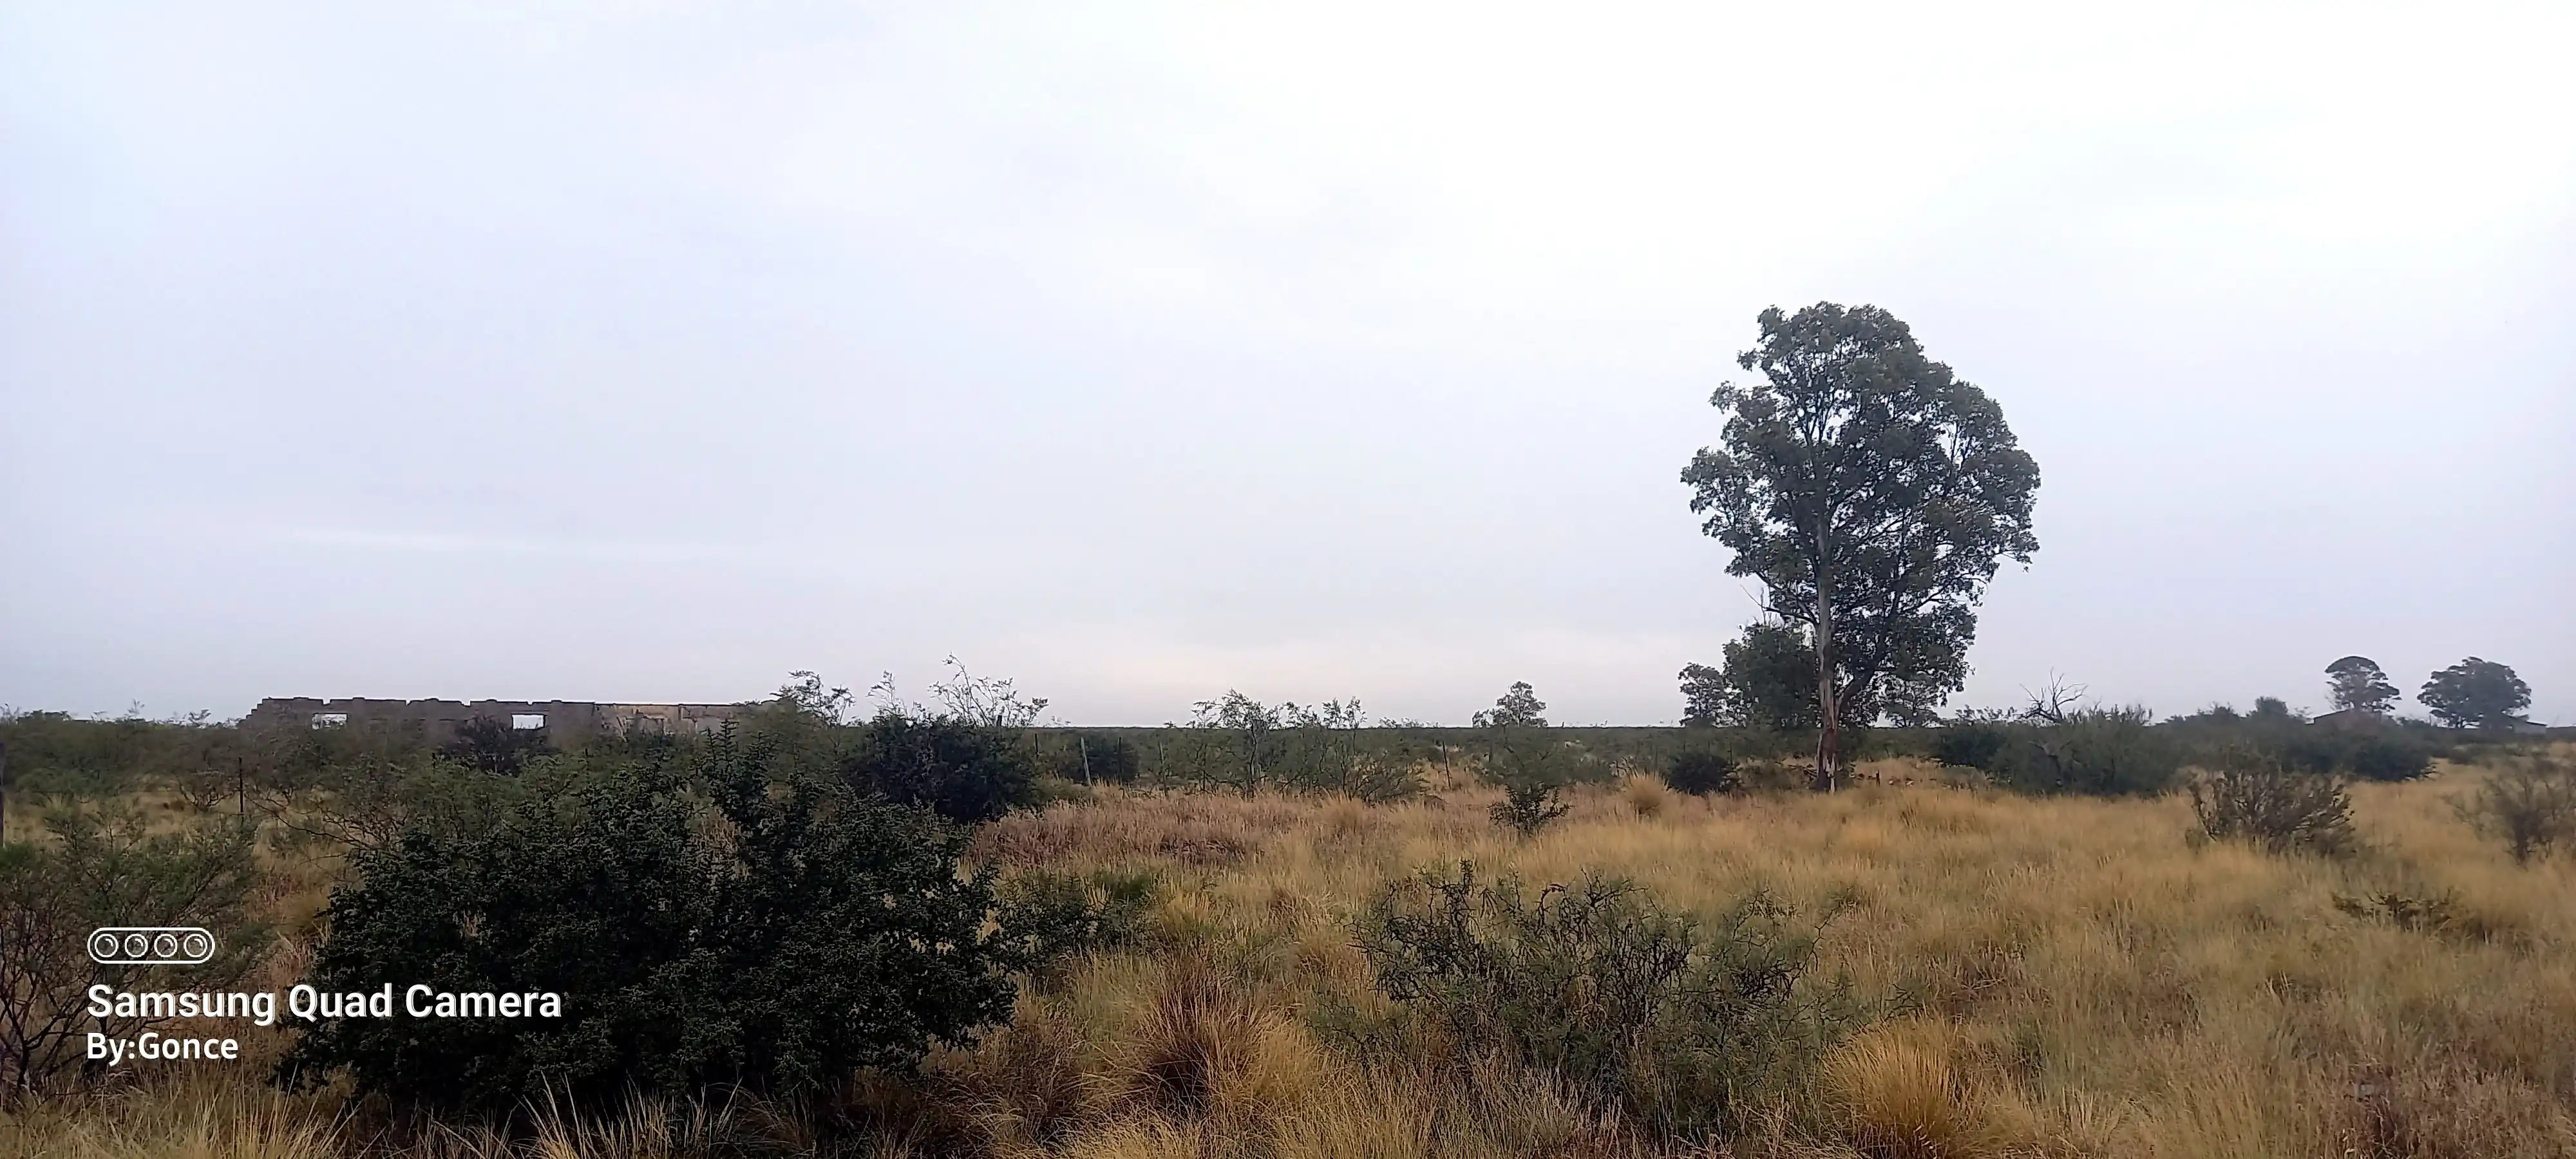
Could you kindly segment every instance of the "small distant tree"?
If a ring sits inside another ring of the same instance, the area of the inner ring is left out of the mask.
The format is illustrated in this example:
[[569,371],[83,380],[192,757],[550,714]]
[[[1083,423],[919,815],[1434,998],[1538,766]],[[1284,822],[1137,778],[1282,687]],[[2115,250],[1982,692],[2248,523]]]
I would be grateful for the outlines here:
[[2509,666],[2473,656],[2433,674],[2417,695],[2436,719],[2453,728],[2476,727],[2494,729],[2510,728],[2516,713],[2530,705],[2530,688]]
[[2330,700],[2336,709],[2376,715],[2387,713],[2401,695],[2376,662],[2367,657],[2352,655],[2338,659],[2326,667]]
[[1272,779],[1282,756],[1281,711],[1232,689],[1220,697],[1195,703],[1190,726],[1212,740],[1215,751],[1202,774],[1209,781],[1238,788],[1245,797],[1253,796],[1263,782]]
[[2302,720],[2281,697],[2259,696],[2255,699],[2250,717],[2255,721],[2269,724],[2296,723]]
[[1793,624],[1775,621],[1748,625],[1738,639],[1723,646],[1723,668],[1690,665],[1683,673],[1687,724],[1697,722],[1773,732],[1805,732],[1819,727],[1817,684],[1813,677],[1813,652],[1804,629]]
[[[818,673],[808,670],[791,671],[789,682],[781,687],[773,697],[772,705],[781,712],[805,716],[821,724],[846,723],[854,697],[847,687],[828,687]],[[889,674],[877,685],[880,692],[891,693],[893,679]]]
[[1515,727],[1544,728],[1548,724],[1543,715],[1547,706],[1536,698],[1532,686],[1526,682],[1514,682],[1504,696],[1497,699],[1494,709],[1477,712],[1473,723],[1478,727]]
[[1761,343],[1738,358],[1741,368],[1763,372],[1760,383],[1720,386],[1711,403],[1728,413],[1720,447],[1701,449],[1680,478],[1694,490],[1690,509],[1707,516],[1702,529],[1735,552],[1727,571],[1763,582],[1769,612],[1809,629],[1820,725],[1814,784],[1830,790],[1842,773],[1841,730],[1893,705],[1922,716],[1964,683],[1977,602],[2004,557],[2025,563],[2037,549],[2031,511],[2040,475],[1989,396],[1925,355],[1907,325],[1882,308],[1819,303],[1787,316],[1775,307],[1760,314]]
[[1515,682],[1490,710],[1477,712],[1472,721],[1482,732],[1486,777],[1505,788],[1506,798],[1491,809],[1495,820],[1526,837],[1565,814],[1567,807],[1561,803],[1562,788],[1573,776],[1572,760],[1563,743],[1549,733],[1544,713],[1546,707],[1527,682]]
[[1025,729],[1036,725],[1049,699],[1024,696],[1010,679],[980,678],[973,675],[961,660],[952,655],[944,661],[950,676],[932,686],[933,696],[946,716],[988,729]]
[[1696,663],[1687,663],[1679,673],[1680,690],[1685,701],[1681,722],[1683,728],[1725,726],[1729,703],[1725,673],[1720,669]]

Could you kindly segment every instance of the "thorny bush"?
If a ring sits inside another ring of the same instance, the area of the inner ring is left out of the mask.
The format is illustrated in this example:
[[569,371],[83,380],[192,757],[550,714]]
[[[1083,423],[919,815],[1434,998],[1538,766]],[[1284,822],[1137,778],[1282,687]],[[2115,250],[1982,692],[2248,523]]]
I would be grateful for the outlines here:
[[1453,877],[1434,871],[1391,885],[1371,900],[1360,919],[1360,944],[1384,993],[1473,1053],[1494,1053],[1553,1072],[1586,1095],[1664,1133],[1698,1138],[1740,1126],[1805,1090],[1822,1057],[1866,1018],[1845,979],[1817,980],[1813,936],[1790,927],[1791,912],[1765,895],[1749,896],[1710,924],[1666,909],[1629,879],[1594,876],[1574,886],[1550,885],[1532,897],[1514,877],[1482,880],[1463,863]]
[[2352,852],[2357,842],[2351,821],[2349,796],[2341,779],[2330,775],[2299,771],[2254,754],[2239,751],[2222,758],[2218,769],[2194,782],[2189,792],[2202,832],[2211,839],[2246,839],[2275,854],[2297,851],[2336,855]]

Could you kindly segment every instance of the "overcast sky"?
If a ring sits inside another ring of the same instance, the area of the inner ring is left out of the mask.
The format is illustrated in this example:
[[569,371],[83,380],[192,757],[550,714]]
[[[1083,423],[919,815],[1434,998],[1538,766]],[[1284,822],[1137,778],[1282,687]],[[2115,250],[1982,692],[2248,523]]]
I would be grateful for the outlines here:
[[2005,569],[1986,601],[1965,705],[2008,704],[2053,674],[2167,714],[2268,693],[2318,707],[2327,661],[2373,655],[2411,696],[2430,670],[2473,654],[2516,666],[2546,720],[2576,719],[2576,16],[2567,5],[2193,5],[1338,5],[49,4],[14,0],[0,18],[0,703],[29,709],[245,712],[261,695],[739,700],[806,668],[860,688],[888,669],[919,691],[951,652],[1087,723],[1160,723],[1231,687],[1268,700],[1360,696],[1374,714],[1455,722],[1527,679],[1564,723],[1673,721],[1684,662],[1711,661],[1756,605],[1689,512],[1677,472],[1720,428],[1707,400],[1769,304],[1879,303],[1999,403],[2042,469],[2034,566]]

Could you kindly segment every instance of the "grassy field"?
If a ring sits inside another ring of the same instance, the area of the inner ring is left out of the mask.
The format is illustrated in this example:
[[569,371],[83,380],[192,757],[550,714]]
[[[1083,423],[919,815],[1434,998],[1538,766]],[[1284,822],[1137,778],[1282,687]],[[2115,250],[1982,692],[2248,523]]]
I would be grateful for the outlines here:
[[[1353,933],[1353,914],[1388,881],[1464,860],[1537,883],[1577,880],[1594,869],[1636,878],[1666,904],[1711,915],[1761,889],[1823,924],[1821,957],[1885,1015],[1834,1053],[1808,1096],[1725,1145],[1736,1156],[2540,1156],[2576,1154],[2576,874],[2565,858],[2520,869],[2453,815],[2473,773],[2354,789],[2365,852],[2344,860],[2273,856],[2196,839],[2187,800],[2032,799],[1943,783],[1927,769],[1898,762],[1874,770],[1887,782],[1829,796],[1684,797],[1642,778],[1577,791],[1570,816],[1520,841],[1486,817],[1496,791],[1454,782],[1400,806],[1302,797],[1101,793],[988,825],[975,851],[1008,871],[1151,870],[1164,885],[1134,946],[1089,955],[1031,984],[1011,1025],[970,1050],[939,1055],[921,1083],[857,1083],[816,1108],[749,1102],[585,1108],[512,1142],[469,1128],[397,1136],[364,1119],[335,1119],[330,1098],[267,1093],[251,1063],[76,1103],[24,1109],[0,1126],[0,1151],[60,1156],[321,1157],[392,1147],[422,1155],[626,1156],[812,1149],[818,1119],[871,1124],[878,1138],[858,1153],[1097,1156],[1626,1156],[1670,1152],[1541,1075],[1418,1041],[1405,1050],[1352,1046],[1330,1012],[1384,1012]],[[290,923],[317,907],[318,876],[267,898]],[[292,952],[269,968],[283,986],[297,968]]]

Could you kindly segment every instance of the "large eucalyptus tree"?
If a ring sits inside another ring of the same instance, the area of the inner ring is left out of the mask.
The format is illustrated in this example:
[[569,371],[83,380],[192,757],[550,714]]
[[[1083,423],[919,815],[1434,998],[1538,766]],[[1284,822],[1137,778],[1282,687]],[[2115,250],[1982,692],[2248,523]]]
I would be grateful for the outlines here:
[[1710,401],[1727,414],[1719,447],[1701,449],[1682,475],[1705,531],[1735,552],[1727,571],[1762,581],[1770,613],[1806,627],[1814,654],[1820,720],[1815,787],[1831,790],[1842,773],[1841,730],[1879,716],[1922,717],[1963,684],[1981,594],[2005,557],[2026,564],[2038,546],[2031,519],[2039,472],[1988,395],[1924,354],[1905,323],[1879,307],[1819,303],[1787,316],[1775,307],[1759,315],[1760,345],[1738,357],[1741,368],[1762,372],[1758,383],[1720,385]]

